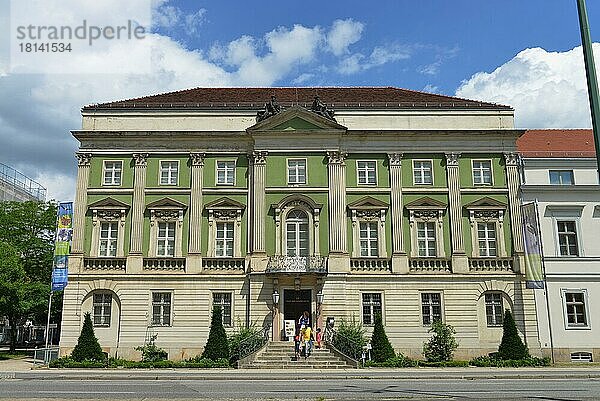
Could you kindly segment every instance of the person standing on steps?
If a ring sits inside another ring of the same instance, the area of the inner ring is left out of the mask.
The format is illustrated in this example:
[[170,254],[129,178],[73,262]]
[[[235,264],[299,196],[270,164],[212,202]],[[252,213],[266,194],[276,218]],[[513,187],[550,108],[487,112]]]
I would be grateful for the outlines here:
[[299,317],[298,322],[298,326],[300,327],[305,326],[303,327],[308,327],[310,324],[310,316],[308,311],[304,311],[302,315]]
[[312,331],[310,325],[308,325],[305,329],[303,334],[303,338],[305,345],[305,360],[311,354],[312,350]]

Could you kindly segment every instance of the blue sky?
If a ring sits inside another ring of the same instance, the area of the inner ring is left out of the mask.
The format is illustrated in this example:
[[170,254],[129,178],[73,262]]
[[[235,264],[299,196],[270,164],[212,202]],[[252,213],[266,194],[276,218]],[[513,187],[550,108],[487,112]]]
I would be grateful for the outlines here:
[[[82,127],[80,109],[83,105],[202,86],[394,86],[511,105],[515,111],[515,125],[519,128],[578,128],[590,126],[586,81],[581,52],[576,0],[494,0],[281,1],[276,2],[148,0],[12,0],[28,6],[23,16],[46,24],[50,15],[74,25],[85,19],[100,26],[124,24],[128,19],[146,21],[151,33],[143,41],[108,42],[101,46],[85,46],[70,54],[66,62],[53,62],[41,55],[41,74],[14,73],[8,58],[9,40],[0,41],[0,159],[48,187],[50,198],[69,199],[73,196],[76,167],[73,155],[79,145],[68,131]],[[600,41],[600,1],[587,1],[592,36]],[[9,13],[0,12],[0,38],[12,34]],[[71,66],[84,66],[87,74],[66,73],[62,70]],[[0,11],[9,10],[10,0],[0,0]],[[600,60],[600,43],[594,43],[596,60]],[[129,72],[113,73],[126,65]]]
[[[186,44],[187,48],[207,51],[215,42],[228,43],[246,34],[258,38],[279,26],[291,27],[295,24],[311,27],[316,26],[329,27],[335,19],[353,19],[364,24],[364,30],[360,41],[350,46],[351,50],[366,52],[376,46],[394,44],[410,48],[411,58],[355,74],[316,73],[317,77],[303,84],[350,85],[392,85],[420,90],[430,85],[438,88],[439,92],[452,95],[463,80],[480,71],[492,71],[526,48],[541,47],[549,51],[565,51],[578,46],[580,42],[576,0],[505,0],[499,1],[451,0],[413,0],[363,1],[350,0],[345,1],[248,2],[236,1],[179,1],[168,3],[189,13],[205,8],[204,20],[197,36],[191,37],[183,32],[183,28],[156,30]],[[588,12],[594,38],[600,37],[600,1],[588,1]],[[276,85],[294,85],[294,74],[277,81]],[[439,67],[436,73],[424,73],[424,68],[438,61]],[[331,57],[322,57],[312,68],[331,61]],[[302,72],[310,71],[310,67],[303,67]]]

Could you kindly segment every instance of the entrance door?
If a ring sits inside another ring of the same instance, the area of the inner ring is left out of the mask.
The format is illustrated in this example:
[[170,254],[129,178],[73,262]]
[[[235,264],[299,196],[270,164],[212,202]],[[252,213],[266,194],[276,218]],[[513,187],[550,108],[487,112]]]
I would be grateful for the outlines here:
[[308,311],[311,325],[312,325],[311,306],[311,290],[300,290],[284,289],[284,306],[283,310],[284,314],[284,320],[294,320],[296,327],[296,333],[299,329],[298,324],[298,320],[304,311]]

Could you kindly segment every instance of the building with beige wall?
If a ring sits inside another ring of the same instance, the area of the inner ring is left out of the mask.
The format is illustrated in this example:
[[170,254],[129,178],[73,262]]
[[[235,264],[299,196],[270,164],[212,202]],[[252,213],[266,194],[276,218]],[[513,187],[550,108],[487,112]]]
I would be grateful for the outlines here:
[[158,334],[157,345],[166,349],[173,360],[200,354],[208,336],[211,305],[221,304],[228,331],[245,324],[271,325],[274,340],[283,339],[284,320],[295,320],[306,309],[314,325],[322,326],[326,318],[361,320],[369,331],[377,313],[381,313],[393,347],[411,356],[419,356],[431,322],[439,318],[455,327],[460,345],[456,357],[467,358],[496,350],[501,337],[503,309],[512,308],[521,334],[534,354],[540,350],[533,292],[524,286],[516,140],[523,131],[513,129],[513,111],[510,107],[388,87],[327,88],[200,88],[84,107],[82,129],[71,132],[80,142],[72,253],[69,260],[69,284],[65,290],[61,345],[62,355],[74,348],[85,311],[92,311],[96,334],[106,352],[130,359],[140,356],[134,350],[151,334]]
[[535,290],[541,345],[549,356],[553,350],[555,361],[600,361],[600,332],[598,314],[600,307],[600,243],[598,239],[600,232],[600,193],[592,130],[529,130],[518,140],[518,148],[523,156],[524,170],[523,197],[526,202],[537,200],[547,284],[547,290]]

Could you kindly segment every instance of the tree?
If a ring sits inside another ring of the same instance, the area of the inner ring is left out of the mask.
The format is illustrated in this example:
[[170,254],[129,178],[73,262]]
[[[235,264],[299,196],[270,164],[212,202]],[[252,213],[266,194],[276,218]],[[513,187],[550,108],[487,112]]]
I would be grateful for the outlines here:
[[529,357],[528,349],[519,336],[515,322],[511,312],[507,309],[504,316],[503,323],[503,334],[501,343],[498,350],[498,358],[506,360],[516,360],[525,359]]
[[95,335],[90,314],[88,311],[84,316],[84,321],[80,335],[77,344],[73,350],[71,356],[74,360],[79,362],[87,360],[92,361],[104,361],[105,356],[99,343]]
[[393,348],[386,334],[383,325],[381,313],[377,313],[375,317],[375,322],[374,329],[372,335],[371,341],[372,351],[372,359],[376,362],[384,362],[396,356]]
[[229,359],[229,348],[227,336],[222,321],[222,316],[221,309],[218,305],[213,306],[211,325],[208,339],[204,350],[202,356],[204,358],[215,360],[222,358]]
[[49,286],[38,282],[33,282],[28,279],[22,262],[17,251],[9,244],[1,240],[0,242],[0,316],[5,316],[8,320],[10,327],[10,352],[15,352],[16,346],[16,329],[23,321],[28,316],[38,313],[45,308],[47,300]]
[[423,345],[423,352],[427,361],[434,362],[438,362],[451,361],[453,357],[453,352],[459,346],[454,336],[456,333],[455,329],[450,324],[445,324],[440,320],[435,320],[428,332],[430,333],[434,333],[430,340]]

